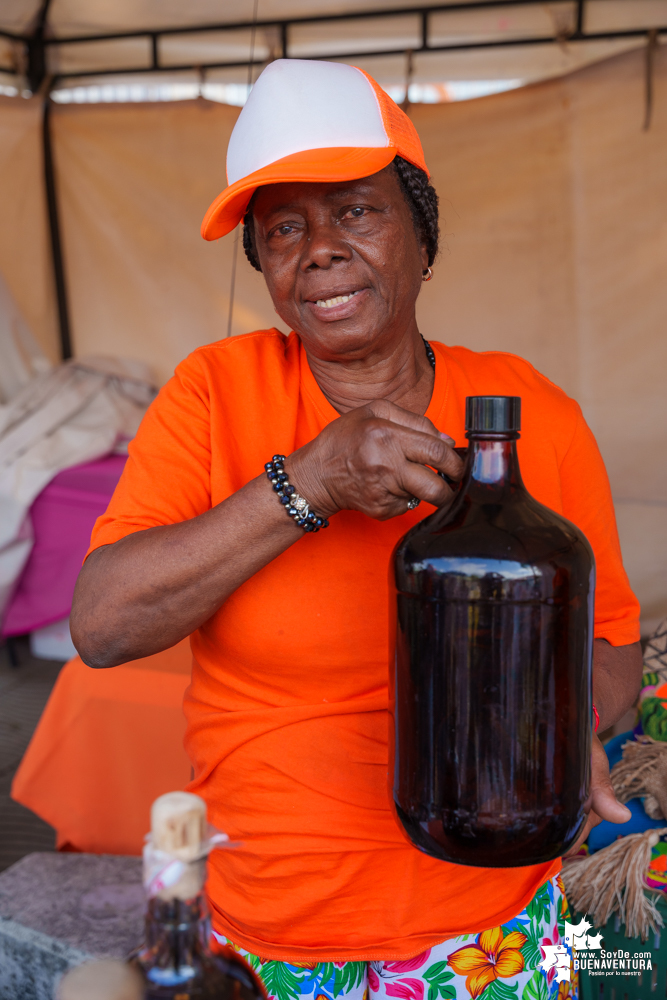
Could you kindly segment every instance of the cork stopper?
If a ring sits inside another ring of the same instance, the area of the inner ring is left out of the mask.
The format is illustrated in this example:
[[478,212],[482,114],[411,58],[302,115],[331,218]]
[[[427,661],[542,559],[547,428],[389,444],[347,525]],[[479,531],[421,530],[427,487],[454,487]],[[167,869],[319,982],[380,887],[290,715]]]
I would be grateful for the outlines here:
[[144,849],[144,884],[149,896],[168,901],[173,899],[192,900],[202,892],[206,873],[206,858],[211,846],[205,803],[199,796],[179,791],[165,794],[154,801],[151,811],[151,833]]
[[191,861],[201,856],[202,844],[206,836],[207,826],[206,804],[199,796],[181,791],[177,791],[162,795],[154,801],[151,810],[151,835],[154,848],[182,861]]
[[57,1000],[142,1000],[144,993],[141,976],[137,971],[121,961],[109,959],[86,963],[68,971],[60,981],[56,994]]

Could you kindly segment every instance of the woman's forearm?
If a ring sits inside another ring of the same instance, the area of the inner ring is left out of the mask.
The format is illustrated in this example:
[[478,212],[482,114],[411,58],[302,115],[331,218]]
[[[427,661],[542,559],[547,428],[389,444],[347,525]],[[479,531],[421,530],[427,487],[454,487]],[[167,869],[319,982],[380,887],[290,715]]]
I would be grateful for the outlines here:
[[593,700],[600,717],[599,732],[606,730],[622,717],[635,703],[640,689],[642,670],[642,655],[640,642],[615,647],[602,638],[594,642],[593,673]]
[[233,591],[301,537],[304,531],[287,516],[263,474],[220,504],[197,517],[181,523],[139,531],[92,553],[85,563],[76,586],[70,621],[73,641],[84,662],[93,667],[110,667],[166,649],[190,634],[212,616]]
[[[207,621],[238,587],[293,544],[304,532],[287,515],[263,474],[217,506],[186,522],[139,531],[92,553],[81,571],[75,592],[70,625],[75,645],[85,663],[97,667],[108,667],[160,651],[177,643]],[[293,486],[304,494],[321,516],[328,517],[342,509],[354,509],[381,520],[406,513],[408,499],[415,496],[438,506],[451,501],[455,493],[431,470],[435,468],[459,479],[464,467],[459,457],[430,421],[384,400],[377,400],[332,421],[315,439],[291,454],[284,465]]]

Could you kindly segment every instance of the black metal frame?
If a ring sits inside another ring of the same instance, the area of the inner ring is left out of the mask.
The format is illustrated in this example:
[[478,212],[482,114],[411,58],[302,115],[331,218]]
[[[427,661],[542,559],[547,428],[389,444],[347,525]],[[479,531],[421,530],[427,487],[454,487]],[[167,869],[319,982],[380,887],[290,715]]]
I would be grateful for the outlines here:
[[46,57],[46,32],[48,12],[52,0],[41,0],[32,34],[24,40],[26,47],[26,74],[33,94],[44,89],[42,115],[42,141],[43,171],[51,250],[53,273],[57,304],[61,355],[63,361],[72,357],[72,347],[67,289],[60,228],[51,128],[51,114],[52,102],[49,95],[50,81],[47,76]]
[[[145,29],[74,36],[48,37],[23,36],[0,30],[0,36],[26,44],[29,56],[33,51],[34,83],[38,76],[37,43],[45,49],[53,46],[83,44],[91,42],[141,38],[150,39],[152,56],[150,65],[77,71],[54,78],[54,83],[62,79],[169,72],[196,71],[202,73],[214,69],[245,68],[250,60],[222,61],[165,65],[160,61],[159,42],[162,37],[200,33],[269,28],[278,29],[281,45],[281,57],[289,59],[289,31],[292,26],[366,20],[381,20],[401,16],[418,15],[421,19],[421,43],[412,49],[413,54],[436,53],[556,44],[565,40],[570,43],[638,38],[646,37],[648,31],[643,28],[601,32],[586,32],[585,27],[586,0],[572,0],[576,5],[576,28],[564,39],[552,34],[544,36],[496,39],[489,41],[467,42],[439,45],[429,45],[429,20],[431,14],[519,6],[543,8],[544,0],[473,0],[467,3],[459,2],[445,4],[419,5],[379,10],[359,10],[338,14],[315,15],[297,18],[234,22],[222,22],[157,29]],[[333,52],[325,54],[302,54],[299,58],[330,59],[349,59],[404,55],[406,50],[402,47],[367,51]],[[667,32],[667,26],[655,25],[658,33]],[[45,73],[46,57],[41,55],[41,68]],[[12,68],[0,66],[0,70],[12,72]]]
[[[269,28],[279,29],[282,58],[290,58],[289,35],[291,26],[393,18],[403,15],[418,15],[421,19],[421,44],[411,50],[411,54],[436,53],[557,44],[653,37],[654,43],[660,34],[667,32],[667,26],[654,26],[651,32],[641,29],[588,33],[585,29],[586,0],[576,0],[576,29],[564,38],[553,34],[546,36],[496,39],[491,41],[465,42],[437,46],[429,44],[429,19],[432,14],[437,13],[522,6],[543,7],[543,0],[476,0],[444,4],[420,5],[380,10],[357,10],[342,14],[315,15],[300,18],[229,22],[62,37],[49,37],[46,30],[50,0],[42,0],[32,33],[23,35],[0,29],[0,36],[24,46],[26,73],[30,90],[34,93],[45,87],[43,130],[44,175],[58,312],[62,358],[66,359],[72,356],[68,301],[58,213],[58,206],[50,125],[51,103],[48,93],[58,81],[87,77],[103,77],[149,73],[195,71],[202,75],[212,69],[247,68],[255,61],[252,56],[247,60],[191,64],[165,65],[160,62],[159,40],[163,37],[199,33]],[[47,49],[54,46],[126,39],[147,37],[151,45],[151,64],[147,66],[112,68],[74,72],[47,78]],[[361,59],[387,56],[406,55],[406,48],[379,50],[300,55],[300,58],[327,59]],[[15,73],[17,68],[0,66],[0,71]]]
[[44,99],[42,122],[42,140],[44,179],[52,258],[52,262],[58,312],[61,357],[63,361],[73,357],[69,313],[69,307],[60,227],[51,131],[51,114],[52,102],[48,94]]

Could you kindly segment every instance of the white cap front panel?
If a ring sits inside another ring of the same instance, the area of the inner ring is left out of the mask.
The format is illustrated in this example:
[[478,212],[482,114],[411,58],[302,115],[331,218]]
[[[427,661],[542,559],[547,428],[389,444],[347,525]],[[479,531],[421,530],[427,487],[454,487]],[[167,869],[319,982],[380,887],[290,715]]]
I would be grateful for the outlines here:
[[232,132],[227,153],[227,175],[229,185],[281,158],[303,150],[332,147],[385,147],[389,144],[376,96],[370,83],[360,71],[348,65],[321,61],[299,60],[276,60],[267,67],[258,78]]

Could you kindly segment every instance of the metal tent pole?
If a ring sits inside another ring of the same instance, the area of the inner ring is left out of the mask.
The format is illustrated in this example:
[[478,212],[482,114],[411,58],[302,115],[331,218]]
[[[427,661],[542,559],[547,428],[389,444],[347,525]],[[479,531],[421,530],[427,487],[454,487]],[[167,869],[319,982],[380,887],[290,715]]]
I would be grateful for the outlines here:
[[55,288],[57,301],[61,353],[62,361],[72,357],[72,348],[66,283],[60,229],[54,165],[51,120],[52,101],[49,96],[50,84],[46,56],[46,35],[48,12],[51,0],[42,0],[32,33],[26,38],[27,70],[28,85],[33,94],[43,92],[42,127],[42,144],[44,180]]
[[57,302],[61,355],[63,361],[73,357],[66,279],[62,248],[53,154],[51,121],[52,102],[48,94],[44,97],[42,124],[43,160],[44,178],[54,278]]

